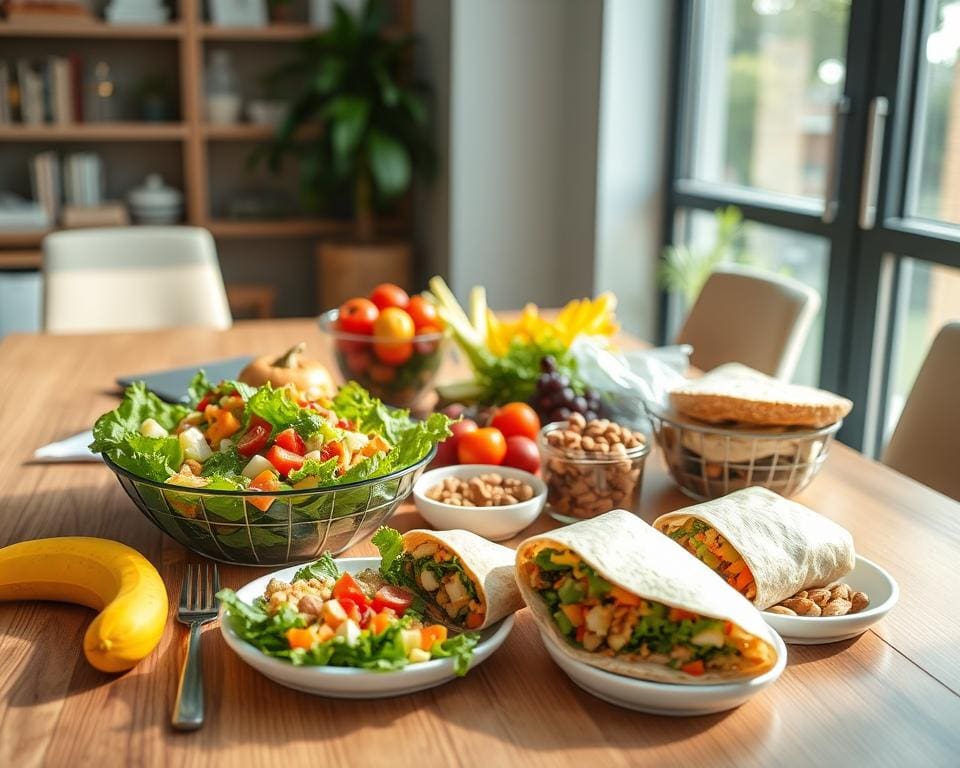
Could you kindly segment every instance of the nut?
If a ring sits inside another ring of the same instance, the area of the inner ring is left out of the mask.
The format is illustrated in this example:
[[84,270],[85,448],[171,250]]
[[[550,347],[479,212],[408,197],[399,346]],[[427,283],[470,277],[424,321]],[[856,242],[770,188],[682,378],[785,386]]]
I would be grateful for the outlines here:
[[450,477],[428,489],[424,495],[429,499],[454,506],[475,507],[507,506],[534,498],[534,490],[530,485],[514,478],[506,478],[496,473],[486,473],[467,480],[454,477]]
[[321,615],[323,604],[323,600],[315,595],[307,594],[300,598],[298,605],[298,611],[301,613],[316,616]]
[[790,598],[781,602],[781,605],[794,611],[798,616],[817,616],[821,615],[821,607],[808,598]]
[[857,591],[851,594],[850,598],[851,604],[850,613],[857,613],[865,609],[869,604],[869,598],[865,592]]
[[792,611],[795,615],[833,617],[847,615],[865,609],[869,604],[869,598],[866,593],[852,589],[849,585],[837,582],[826,586],[802,590],[792,597],[782,601],[766,610],[783,615],[792,615],[785,611]]
[[840,598],[833,599],[823,608],[822,615],[825,616],[842,616],[847,614],[850,610],[853,604],[848,600]]
[[774,605],[767,609],[768,612],[780,615],[796,616],[797,615],[795,611],[782,605]]
[[828,603],[831,597],[830,591],[822,588],[810,590],[805,596],[810,599],[822,608]]

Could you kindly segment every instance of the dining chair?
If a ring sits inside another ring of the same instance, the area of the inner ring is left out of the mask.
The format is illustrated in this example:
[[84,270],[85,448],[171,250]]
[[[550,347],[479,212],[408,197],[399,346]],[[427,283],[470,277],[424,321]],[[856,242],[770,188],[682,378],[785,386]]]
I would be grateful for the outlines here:
[[738,362],[780,379],[788,380],[792,377],[814,318],[820,306],[820,297],[816,290],[794,279],[741,267],[728,266],[713,272],[705,283],[676,338],[677,344],[690,344],[693,348],[691,363],[705,372],[725,363]]
[[960,500],[960,401],[960,322],[952,322],[942,328],[934,340],[908,397],[896,428],[882,457],[883,463],[956,500]]
[[213,238],[206,229],[187,226],[135,226],[62,231],[46,236],[43,241],[44,299],[44,330],[56,333],[109,331],[114,330],[148,330],[189,325],[220,329],[230,328],[232,321]]

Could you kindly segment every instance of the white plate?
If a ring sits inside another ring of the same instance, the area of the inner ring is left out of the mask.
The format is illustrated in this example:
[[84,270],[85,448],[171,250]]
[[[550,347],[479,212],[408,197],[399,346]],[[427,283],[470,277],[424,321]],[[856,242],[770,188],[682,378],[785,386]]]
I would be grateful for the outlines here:
[[693,716],[711,714],[735,708],[774,683],[781,675],[786,665],[787,649],[782,640],[775,632],[771,633],[778,656],[775,666],[763,675],[744,681],[717,684],[695,685],[652,682],[611,673],[573,659],[565,654],[553,634],[541,629],[541,636],[550,655],[576,685],[592,695],[617,706],[649,714],[671,716]]
[[840,580],[859,591],[865,592],[871,600],[866,610],[851,615],[831,617],[815,617],[785,616],[763,611],[763,619],[780,634],[788,644],[811,645],[837,642],[855,637],[883,618],[897,602],[899,595],[898,585],[889,573],[868,559],[857,556],[854,570]]
[[[282,685],[308,693],[337,698],[365,699],[398,696],[438,686],[456,678],[453,659],[438,659],[410,665],[401,670],[389,672],[378,672],[352,668],[313,666],[295,666],[284,660],[268,656],[239,637],[221,614],[220,628],[226,642],[242,660],[267,677]],[[481,632],[481,640],[475,648],[471,664],[471,670],[487,659],[504,642],[515,624],[512,615]],[[248,603],[262,595],[268,582],[274,577],[288,582],[300,566],[293,566],[272,573],[252,581],[237,591],[238,598]],[[345,558],[336,560],[342,571],[354,574],[369,568],[379,568],[380,558]]]
[[[547,495],[546,485],[539,477],[519,469],[502,466],[473,464],[448,466],[426,471],[413,486],[414,501],[419,512],[430,525],[439,530],[464,529],[494,541],[500,541],[512,538],[534,522],[543,509]],[[510,505],[486,507],[463,507],[442,503],[426,497],[426,492],[448,477],[455,477],[465,480],[487,473],[496,473],[505,478],[517,479],[529,485],[535,494],[531,499]]]

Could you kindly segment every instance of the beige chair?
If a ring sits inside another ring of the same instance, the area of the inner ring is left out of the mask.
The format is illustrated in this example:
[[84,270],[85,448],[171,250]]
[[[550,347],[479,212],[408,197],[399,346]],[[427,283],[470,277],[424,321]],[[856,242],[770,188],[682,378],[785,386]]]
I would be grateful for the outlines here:
[[813,320],[820,306],[820,297],[815,290],[793,279],[738,267],[725,267],[714,272],[708,278],[675,341],[693,346],[691,363],[702,370],[710,370],[723,363],[738,362],[780,379],[789,380],[794,371]]
[[919,481],[952,498],[960,501],[960,322],[953,322],[944,326],[935,338],[913,386],[893,435],[883,455],[883,462],[892,468]]
[[54,233],[43,240],[44,298],[44,329],[49,332],[94,332],[116,330],[146,330],[189,325],[221,329],[230,327],[232,320],[213,239],[207,229],[179,226],[160,227],[141,226],[74,230]]

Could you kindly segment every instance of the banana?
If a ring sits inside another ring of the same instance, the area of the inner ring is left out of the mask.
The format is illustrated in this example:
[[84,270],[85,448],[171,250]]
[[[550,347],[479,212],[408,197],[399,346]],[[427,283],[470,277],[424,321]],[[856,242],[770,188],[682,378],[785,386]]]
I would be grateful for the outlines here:
[[116,541],[87,537],[60,537],[21,542],[0,549],[0,601],[34,599],[78,603],[100,612],[86,631],[83,646],[86,657],[92,666],[104,672],[120,672],[130,669],[151,652],[159,642],[167,619],[168,607],[166,588],[159,574],[152,564],[137,551]]

